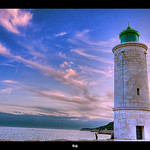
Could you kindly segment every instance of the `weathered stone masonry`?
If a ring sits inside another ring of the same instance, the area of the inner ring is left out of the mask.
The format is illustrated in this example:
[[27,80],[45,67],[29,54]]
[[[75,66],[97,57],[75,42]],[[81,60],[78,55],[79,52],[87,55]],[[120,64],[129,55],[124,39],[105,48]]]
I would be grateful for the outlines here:
[[142,139],[146,140],[150,140],[150,108],[149,95],[148,84],[147,61],[146,56],[148,47],[145,44],[137,42],[126,42],[118,45],[113,48],[114,58],[114,109],[113,107],[114,113],[114,138],[117,139],[121,139],[136,140],[140,135]]
[[[114,106],[117,107],[147,107],[149,104],[149,99],[148,82],[147,67],[147,63],[146,56],[147,46],[141,43],[123,43],[118,46],[114,47],[113,50],[115,56],[114,61],[115,66],[114,67],[114,78],[115,82],[114,86],[115,90],[115,97]],[[137,95],[137,88],[141,89],[140,90],[140,95]]]

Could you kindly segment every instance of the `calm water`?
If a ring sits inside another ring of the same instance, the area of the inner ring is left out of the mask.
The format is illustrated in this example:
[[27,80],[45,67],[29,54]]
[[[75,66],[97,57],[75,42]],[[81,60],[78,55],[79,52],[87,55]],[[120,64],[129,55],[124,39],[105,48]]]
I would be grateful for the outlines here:
[[[83,131],[76,130],[58,129],[52,129],[36,128],[32,128],[8,127],[0,127],[0,140],[8,140],[17,141],[34,140],[44,141],[53,140],[65,139],[68,140],[95,140],[95,132]],[[110,137],[110,135],[100,134],[98,134],[98,139],[109,139]]]

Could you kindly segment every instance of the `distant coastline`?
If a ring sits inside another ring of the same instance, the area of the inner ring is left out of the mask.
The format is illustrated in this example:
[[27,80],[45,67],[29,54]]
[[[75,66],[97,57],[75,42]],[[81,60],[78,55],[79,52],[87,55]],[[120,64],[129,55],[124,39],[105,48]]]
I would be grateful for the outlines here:
[[114,122],[111,122],[106,125],[95,128],[81,128],[80,131],[84,131],[97,132],[100,134],[112,134],[114,131],[113,132]]

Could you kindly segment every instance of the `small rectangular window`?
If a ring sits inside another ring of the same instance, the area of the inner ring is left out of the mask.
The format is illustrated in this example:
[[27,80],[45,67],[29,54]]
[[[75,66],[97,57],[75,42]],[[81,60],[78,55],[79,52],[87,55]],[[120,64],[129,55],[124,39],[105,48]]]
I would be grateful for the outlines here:
[[140,90],[141,89],[137,88],[137,95],[140,95]]
[[143,133],[144,129],[144,126],[136,126],[136,132],[137,140],[139,140],[144,139],[143,135],[144,131]]

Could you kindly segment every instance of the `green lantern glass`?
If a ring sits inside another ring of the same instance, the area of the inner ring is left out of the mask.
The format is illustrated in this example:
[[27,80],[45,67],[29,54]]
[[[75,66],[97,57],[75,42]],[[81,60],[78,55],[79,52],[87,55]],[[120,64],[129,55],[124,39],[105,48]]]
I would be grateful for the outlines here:
[[128,25],[127,29],[123,31],[119,34],[119,37],[121,41],[121,43],[132,42],[139,42],[139,34],[140,36],[139,32],[133,29]]

